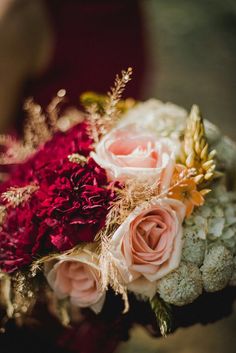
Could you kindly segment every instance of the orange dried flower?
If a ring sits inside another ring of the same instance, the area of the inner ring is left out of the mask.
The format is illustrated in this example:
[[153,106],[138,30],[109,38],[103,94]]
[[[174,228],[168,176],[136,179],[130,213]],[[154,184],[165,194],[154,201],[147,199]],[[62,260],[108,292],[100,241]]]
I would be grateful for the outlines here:
[[194,207],[195,206],[199,206],[203,205],[204,201],[204,198],[202,194],[197,189],[196,182],[192,179],[186,179],[181,182],[172,188],[170,192],[169,193],[169,197],[176,199],[183,202],[186,206],[186,217],[190,216],[193,211]]

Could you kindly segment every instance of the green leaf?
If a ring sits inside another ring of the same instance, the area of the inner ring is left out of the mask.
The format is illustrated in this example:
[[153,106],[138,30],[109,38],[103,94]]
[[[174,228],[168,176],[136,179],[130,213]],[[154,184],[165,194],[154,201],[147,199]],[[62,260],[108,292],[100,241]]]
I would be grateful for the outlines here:
[[160,297],[157,293],[150,301],[150,304],[153,311],[156,317],[160,332],[163,337],[165,337],[171,332],[172,326],[172,313],[171,306],[162,299]]

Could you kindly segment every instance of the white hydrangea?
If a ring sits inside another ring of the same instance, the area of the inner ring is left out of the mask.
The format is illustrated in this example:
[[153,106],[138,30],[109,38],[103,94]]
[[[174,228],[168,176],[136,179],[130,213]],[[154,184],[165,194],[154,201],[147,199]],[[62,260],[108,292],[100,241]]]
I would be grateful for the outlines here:
[[[153,98],[146,101],[138,103],[137,105],[130,109],[123,116],[120,126],[134,123],[139,125],[139,121],[142,127],[154,132],[159,136],[170,137],[178,139],[184,131],[186,126],[186,120],[188,116],[188,112],[184,108],[172,103],[168,102],[163,102],[159,100]],[[210,144],[215,145],[220,141],[222,136],[219,129],[213,124],[209,120],[204,119],[204,123],[207,137]]]
[[214,147],[216,149],[217,153],[217,157],[218,165],[226,172],[227,176],[227,180],[234,189],[236,189],[236,177],[235,179],[236,171],[236,143],[229,138],[225,136],[222,136],[222,137]]
[[189,262],[193,263],[200,267],[203,263],[206,249],[206,241],[198,237],[195,233],[195,232],[190,229],[184,229],[184,241],[182,253],[182,259]]
[[236,157],[236,143],[226,136],[222,136],[222,138],[218,140],[217,144],[214,146],[217,151],[217,157],[220,163],[224,167],[228,170],[232,170],[232,167],[235,171]]
[[122,126],[135,123],[135,124],[139,124],[143,128],[151,131],[155,133],[159,136],[167,137],[178,139],[184,130],[186,125],[186,119],[188,114],[185,109],[174,104],[169,102],[165,103],[155,99],[150,99],[145,102],[137,104],[134,108],[130,109],[123,117],[120,126]]
[[214,243],[217,244],[223,244],[235,254],[236,252],[236,192],[228,192],[224,186],[220,185],[208,196],[204,205],[196,209],[192,216],[185,220],[185,232],[191,232],[201,239],[206,240],[208,244]]

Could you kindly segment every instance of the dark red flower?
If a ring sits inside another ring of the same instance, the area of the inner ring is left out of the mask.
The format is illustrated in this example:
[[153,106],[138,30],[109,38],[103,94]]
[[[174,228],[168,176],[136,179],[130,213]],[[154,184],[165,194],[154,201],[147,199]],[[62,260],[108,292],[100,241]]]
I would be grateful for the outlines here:
[[91,159],[90,159],[87,165],[83,167],[77,164],[65,160],[61,169],[57,171],[57,176],[54,182],[47,188],[43,188],[37,192],[37,197],[43,201],[36,213],[37,217],[44,220],[52,244],[59,250],[66,250],[81,242],[86,242],[93,241],[96,234],[99,229],[104,226],[107,213],[113,194],[111,190],[107,187],[107,181],[105,171],[100,167]]
[[32,258],[32,248],[34,244],[35,239],[34,224],[32,223],[33,213],[29,203],[22,207],[9,209],[7,219],[2,228],[0,235],[0,268],[5,271],[9,272],[13,271],[22,266],[31,262]]
[[10,186],[19,186],[26,185],[32,182],[40,183],[47,173],[47,169],[52,170],[54,165],[56,169],[69,154],[78,153],[85,156],[88,156],[92,148],[92,141],[87,133],[87,127],[86,123],[80,123],[66,132],[59,132],[54,135],[53,139],[49,141],[44,145],[40,147],[38,151],[25,162],[12,168],[11,174],[9,179],[7,182],[0,186],[0,190],[4,191]]
[[8,210],[7,218],[0,232],[0,268],[8,272],[30,263],[34,258],[47,254],[51,251],[63,251],[71,248],[81,242],[88,242],[93,241],[98,231],[104,226],[109,207],[114,195],[107,181],[105,170],[100,167],[91,159],[84,165],[73,163],[68,160],[68,154],[77,152],[86,156],[90,153],[91,141],[86,134],[86,130],[84,124],[73,129],[67,134],[58,134],[27,162],[16,169],[8,182],[3,186],[21,186],[31,182],[37,183],[39,188],[26,204]]

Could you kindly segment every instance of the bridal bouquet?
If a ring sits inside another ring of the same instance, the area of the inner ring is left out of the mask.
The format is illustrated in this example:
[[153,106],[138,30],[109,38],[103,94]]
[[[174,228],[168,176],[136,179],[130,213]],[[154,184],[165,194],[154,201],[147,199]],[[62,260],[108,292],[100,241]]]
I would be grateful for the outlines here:
[[123,315],[128,312],[133,299],[143,302],[151,307],[162,334],[166,335],[171,329],[171,312],[173,307],[191,304],[205,292],[215,292],[236,284],[236,194],[233,190],[233,180],[236,148],[233,142],[222,136],[216,127],[201,117],[198,107],[194,105],[189,114],[183,108],[153,99],[143,103],[131,99],[121,100],[121,95],[133,71],[129,69],[116,78],[114,86],[106,97],[87,92],[80,98],[85,112],[65,111],[61,114],[59,108],[63,103],[65,92],[61,90],[45,112],[30,99],[25,106],[28,116],[22,141],[1,135],[1,142],[4,148],[1,158],[1,164],[8,164],[8,173],[1,185],[0,224],[0,292],[1,304],[5,309],[5,317],[20,319],[30,314],[36,302],[44,299],[65,324],[74,319],[76,309],[88,308],[98,314],[103,310],[108,292],[123,298]]

